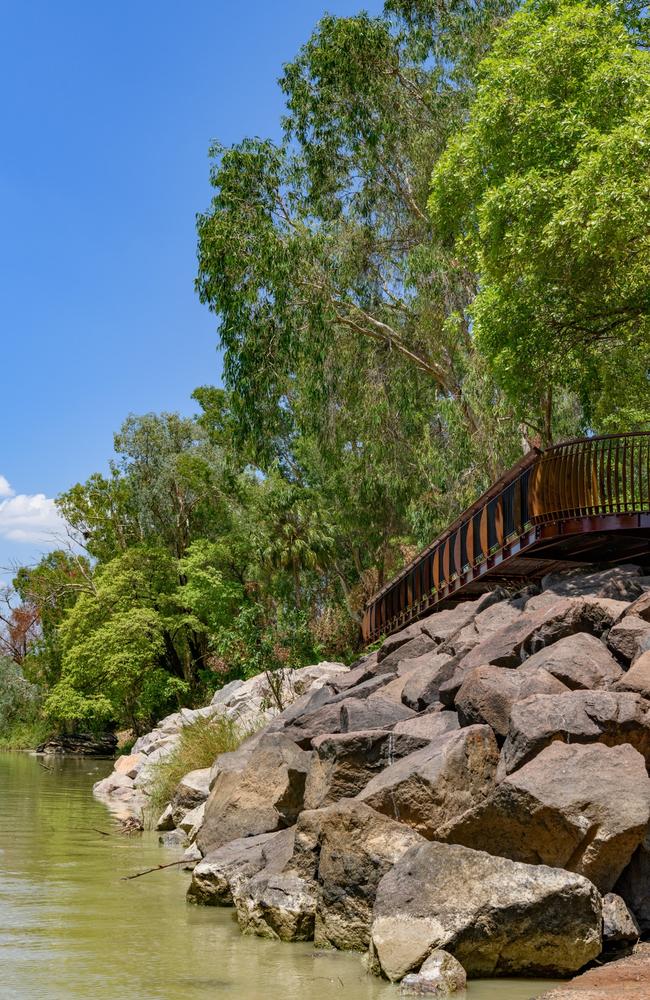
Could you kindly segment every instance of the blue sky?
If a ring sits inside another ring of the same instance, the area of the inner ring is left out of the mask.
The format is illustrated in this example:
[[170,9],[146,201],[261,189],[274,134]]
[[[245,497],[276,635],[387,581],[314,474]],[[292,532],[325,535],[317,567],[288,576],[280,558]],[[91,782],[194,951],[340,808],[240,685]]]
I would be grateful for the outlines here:
[[2,325],[1,396],[5,415],[0,456],[0,566],[34,559],[47,545],[54,524],[50,497],[106,465],[112,449],[112,435],[127,413],[166,409],[192,412],[191,392],[197,385],[219,381],[215,319],[195,297],[195,214],[209,203],[207,148],[213,138],[229,144],[247,134],[276,136],[283,103],[276,83],[282,64],[293,56],[324,11],[339,14],[381,10],[378,2],[295,0],[250,1],[240,5],[224,0],[179,2],[143,0],[105,4],[76,0],[1,0],[0,85],[4,98],[0,150],[0,321]]

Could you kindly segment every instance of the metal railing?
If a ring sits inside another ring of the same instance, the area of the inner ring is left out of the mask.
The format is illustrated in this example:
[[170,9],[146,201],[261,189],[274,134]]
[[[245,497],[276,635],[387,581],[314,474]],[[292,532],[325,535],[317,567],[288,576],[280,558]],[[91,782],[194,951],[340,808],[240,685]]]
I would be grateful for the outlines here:
[[371,598],[366,607],[363,629],[367,642],[394,631],[457,591],[479,571],[536,527],[581,518],[650,512],[650,431],[573,440],[529,454],[499,480],[439,537]]

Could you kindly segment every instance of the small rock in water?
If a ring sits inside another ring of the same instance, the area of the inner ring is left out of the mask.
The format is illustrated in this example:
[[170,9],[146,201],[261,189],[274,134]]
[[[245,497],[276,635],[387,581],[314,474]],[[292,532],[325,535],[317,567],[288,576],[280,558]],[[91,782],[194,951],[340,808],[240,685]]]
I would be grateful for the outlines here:
[[443,997],[465,989],[467,980],[464,968],[452,955],[440,948],[431,953],[423,964],[418,973],[405,976],[400,985],[401,993],[408,995],[431,995]]
[[171,804],[168,804],[157,821],[155,827],[156,830],[161,832],[174,830],[174,825]]
[[187,835],[181,830],[175,829],[170,831],[162,833],[159,839],[159,845],[166,847],[184,847],[187,843]]

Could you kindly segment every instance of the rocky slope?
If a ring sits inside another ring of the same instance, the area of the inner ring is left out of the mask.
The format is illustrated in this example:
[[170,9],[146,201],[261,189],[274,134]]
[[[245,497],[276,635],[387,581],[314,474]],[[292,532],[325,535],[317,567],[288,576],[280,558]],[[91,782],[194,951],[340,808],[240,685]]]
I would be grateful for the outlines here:
[[[185,776],[158,826],[180,829],[190,844],[188,860],[196,859],[187,898],[196,903],[234,906],[242,931],[280,940],[314,940],[317,946],[364,951],[370,971],[402,985],[403,992],[443,994],[462,987],[464,976],[509,975],[569,976],[598,958],[601,962],[627,953],[650,925],[650,579],[639,566],[547,576],[541,587],[510,595],[501,591],[432,615],[398,633],[350,669],[327,663],[295,673],[283,712],[265,709],[264,679],[225,688],[201,714],[238,713],[242,721],[263,723],[237,751],[219,756],[211,769]],[[194,713],[181,713],[159,723],[95,790],[117,809],[136,811],[145,804],[152,763],[164,757]]]

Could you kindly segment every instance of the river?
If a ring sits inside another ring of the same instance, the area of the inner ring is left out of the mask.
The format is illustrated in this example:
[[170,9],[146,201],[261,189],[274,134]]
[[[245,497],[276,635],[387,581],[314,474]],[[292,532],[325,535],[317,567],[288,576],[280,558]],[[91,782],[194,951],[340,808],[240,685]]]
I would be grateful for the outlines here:
[[[106,809],[92,798],[91,785],[110,771],[110,762],[68,758],[47,758],[42,762],[32,755],[0,753],[0,1000],[206,1000],[211,997],[232,1000],[399,1000],[399,990],[366,975],[358,955],[316,951],[310,944],[281,944],[240,935],[231,910],[191,906],[184,903],[189,874],[173,868],[125,882],[121,877],[176,857],[159,846],[156,834],[125,836],[115,832]],[[526,1000],[542,990],[546,982],[499,981],[473,982],[466,994],[456,994],[460,1000]]]

